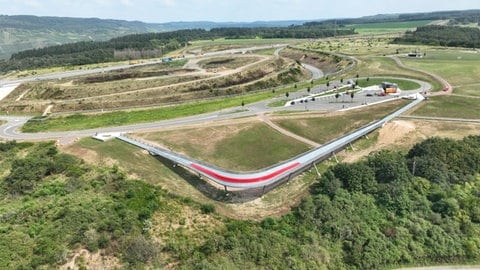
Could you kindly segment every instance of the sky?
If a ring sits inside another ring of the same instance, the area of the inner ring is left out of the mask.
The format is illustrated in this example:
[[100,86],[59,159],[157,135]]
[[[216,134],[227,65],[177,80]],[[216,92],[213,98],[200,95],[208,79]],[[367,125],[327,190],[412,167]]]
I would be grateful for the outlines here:
[[176,21],[188,21],[243,22],[279,20],[307,20],[341,18],[354,18],[364,16],[380,14],[422,12],[449,10],[480,9],[480,2],[475,0],[349,0],[216,0],[0,0],[0,15],[24,15],[97,18],[108,19],[135,20],[153,23],[158,23]]

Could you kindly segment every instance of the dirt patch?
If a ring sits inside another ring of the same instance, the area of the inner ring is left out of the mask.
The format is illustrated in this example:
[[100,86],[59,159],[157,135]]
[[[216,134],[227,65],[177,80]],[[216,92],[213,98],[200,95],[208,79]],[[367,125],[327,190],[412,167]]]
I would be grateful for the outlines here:
[[117,161],[111,158],[101,158],[98,154],[97,152],[82,147],[76,144],[73,144],[69,145],[59,145],[59,149],[62,151],[72,155],[81,159],[90,164],[96,164],[96,165],[100,164],[108,166],[112,166],[119,163]]
[[380,129],[377,141],[370,147],[359,151],[347,152],[344,151],[338,155],[340,156],[344,162],[354,162],[374,151],[377,151],[383,149],[389,149],[402,150],[406,151],[416,144],[430,137],[439,137],[450,138],[459,140],[467,136],[480,134],[480,124],[470,123],[460,123],[436,121],[406,120],[396,120],[386,124],[383,128]]
[[230,125],[221,126],[215,125],[213,126],[169,131],[137,134],[136,135],[148,141],[157,143],[164,147],[166,146],[184,152],[188,152],[184,145],[191,145],[195,146],[195,149],[203,149],[202,152],[209,153],[215,152],[216,144],[229,137],[234,136],[242,131],[253,127],[257,122],[247,123],[241,123],[234,123]]
[[119,259],[113,256],[104,254],[102,251],[100,251],[93,253],[85,249],[80,249],[75,251],[74,250],[70,259],[63,265],[58,268],[61,270],[66,270],[89,269],[102,269],[106,270],[113,269],[121,269],[121,264]]

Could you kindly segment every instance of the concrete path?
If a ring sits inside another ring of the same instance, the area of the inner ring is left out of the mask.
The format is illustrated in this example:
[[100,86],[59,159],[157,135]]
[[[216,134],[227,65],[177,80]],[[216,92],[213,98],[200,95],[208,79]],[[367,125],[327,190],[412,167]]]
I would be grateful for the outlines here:
[[284,129],[281,127],[272,122],[265,114],[261,113],[262,114],[258,114],[259,119],[271,127],[284,135],[295,139],[311,146],[316,148],[317,147],[321,146],[321,145],[315,142],[303,137]]

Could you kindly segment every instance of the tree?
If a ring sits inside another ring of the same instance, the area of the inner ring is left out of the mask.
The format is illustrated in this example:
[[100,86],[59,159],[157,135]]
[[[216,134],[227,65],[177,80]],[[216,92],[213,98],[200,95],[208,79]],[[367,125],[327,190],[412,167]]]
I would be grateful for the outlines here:
[[341,78],[340,81],[340,83],[343,83],[343,78]]
[[352,91],[350,95],[351,97],[352,103],[353,101],[355,95],[356,94]]
[[242,101],[241,106],[244,107],[245,105],[244,101]]
[[289,92],[286,92],[285,95],[288,99],[289,96]]
[[330,86],[330,82],[328,80],[326,83],[327,88],[328,87]]
[[307,89],[308,94],[309,92],[310,94],[311,89],[309,86]]
[[335,94],[336,102],[338,102],[338,97],[339,99],[340,95],[338,92]]

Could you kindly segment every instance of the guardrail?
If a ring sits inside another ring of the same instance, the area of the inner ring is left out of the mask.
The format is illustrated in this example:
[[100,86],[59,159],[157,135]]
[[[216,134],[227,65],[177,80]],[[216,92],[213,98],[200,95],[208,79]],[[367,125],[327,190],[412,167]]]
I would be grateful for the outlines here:
[[377,129],[398,116],[409,110],[425,99],[418,93],[416,99],[412,102],[384,118],[376,122],[367,125],[332,141],[324,145],[314,149],[288,160],[262,170],[244,173],[228,171],[199,161],[147,143],[139,141],[122,134],[116,137],[119,139],[126,142],[149,151],[152,155],[158,155],[203,176],[208,178],[217,183],[226,187],[242,188],[247,189],[252,188],[265,187],[285,180],[289,180],[292,176],[296,175],[312,167],[317,163],[331,156],[351,143]]

